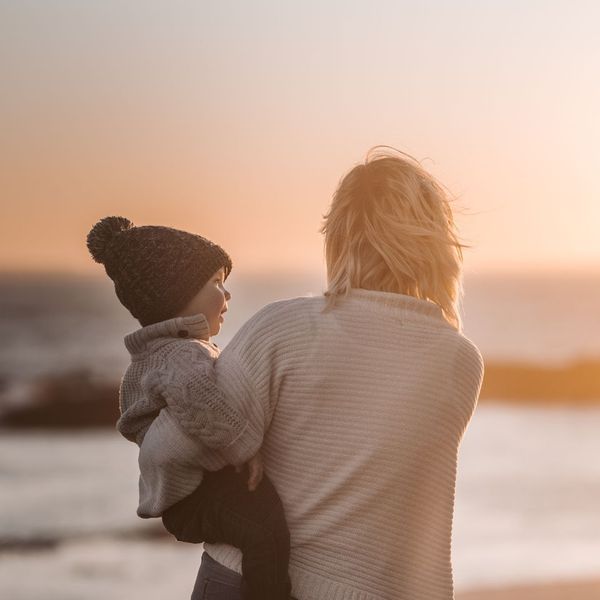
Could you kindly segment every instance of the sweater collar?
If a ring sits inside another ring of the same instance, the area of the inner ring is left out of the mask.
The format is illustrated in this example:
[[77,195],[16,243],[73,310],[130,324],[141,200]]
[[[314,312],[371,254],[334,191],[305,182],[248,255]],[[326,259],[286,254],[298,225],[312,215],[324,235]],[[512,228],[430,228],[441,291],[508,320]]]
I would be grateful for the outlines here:
[[124,342],[127,349],[132,355],[138,354],[146,349],[149,343],[159,338],[177,338],[182,339],[191,338],[203,340],[209,337],[210,331],[208,322],[204,314],[191,315],[193,316],[177,317],[143,327],[124,337]]
[[415,317],[428,318],[440,321],[449,325],[440,306],[431,301],[417,298],[413,296],[390,292],[379,291],[359,288],[351,288],[348,293],[348,298],[356,300],[371,308],[383,311],[398,317],[402,320]]

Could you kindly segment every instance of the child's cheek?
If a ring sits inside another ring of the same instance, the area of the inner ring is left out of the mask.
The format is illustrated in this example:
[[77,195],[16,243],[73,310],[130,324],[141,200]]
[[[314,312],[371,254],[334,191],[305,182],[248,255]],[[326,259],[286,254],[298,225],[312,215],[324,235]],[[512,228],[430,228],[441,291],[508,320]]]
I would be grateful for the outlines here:
[[218,316],[223,308],[224,304],[223,296],[220,293],[216,292],[211,295],[209,308],[210,312],[213,316]]

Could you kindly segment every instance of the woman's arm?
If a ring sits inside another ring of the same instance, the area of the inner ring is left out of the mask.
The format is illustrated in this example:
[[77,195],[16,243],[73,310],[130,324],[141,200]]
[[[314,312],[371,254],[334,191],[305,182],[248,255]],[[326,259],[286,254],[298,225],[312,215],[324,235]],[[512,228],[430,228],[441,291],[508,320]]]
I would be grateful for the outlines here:
[[[223,395],[228,406],[243,415],[248,426],[231,443],[215,452],[210,458],[211,465],[207,464],[202,466],[213,471],[215,462],[222,466],[229,464],[239,465],[248,461],[258,452],[274,413],[285,368],[287,349],[286,334],[286,301],[267,305],[255,315],[242,327],[223,351],[214,364],[214,380],[217,387]],[[214,461],[217,455],[221,460]]]

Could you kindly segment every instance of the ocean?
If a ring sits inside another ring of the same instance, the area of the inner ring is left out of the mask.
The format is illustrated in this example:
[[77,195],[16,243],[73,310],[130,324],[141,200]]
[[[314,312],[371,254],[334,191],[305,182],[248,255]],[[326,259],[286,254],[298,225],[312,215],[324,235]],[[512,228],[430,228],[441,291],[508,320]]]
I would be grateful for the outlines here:
[[[0,379],[6,386],[15,381],[26,381],[46,373],[57,373],[84,368],[103,376],[119,377],[128,359],[122,340],[125,335],[140,326],[117,301],[110,281],[106,278],[48,276],[0,275],[0,337],[7,342],[0,346]],[[600,357],[600,273],[582,273],[578,274],[548,275],[520,274],[471,276],[466,278],[463,310],[465,334],[477,344],[486,360],[526,361],[541,364],[563,363],[583,357]],[[324,289],[324,279],[321,273],[283,273],[274,275],[232,276],[228,282],[232,297],[222,333],[214,340],[223,347],[247,319],[266,303],[296,296],[321,294]]]
[[[189,596],[202,548],[151,536],[158,524],[136,518],[137,488],[136,448],[111,430],[71,432],[0,430],[0,597],[14,600],[34,598],[53,600],[120,598],[148,600]],[[479,404],[460,449],[453,540],[454,573],[457,590],[478,586],[584,577],[600,573],[600,417],[600,407],[551,407],[506,405],[500,399]],[[118,379],[128,360],[121,338],[138,326],[116,301],[109,282],[91,278],[3,276],[0,280],[0,403],[23,402],[40,377],[85,368],[99,377]],[[543,364],[564,363],[584,357],[600,357],[600,278],[589,275],[561,276],[490,275],[468,278],[465,284],[465,334],[478,345],[486,361],[505,360]],[[322,292],[323,282],[319,274],[284,274],[276,276],[231,277],[232,298],[224,329],[216,341],[223,347],[242,323],[262,305],[276,299]]]
[[[0,597],[15,600],[122,599],[157,600],[189,597],[202,550],[198,546],[145,538],[144,533],[157,523],[136,518],[137,490],[136,448],[112,431],[76,433],[1,433],[0,443]],[[561,408],[541,409],[485,404],[478,407],[460,447],[453,538],[454,576],[457,590],[486,585],[567,579],[600,574],[600,483],[600,408]],[[15,542],[28,542],[19,548]]]

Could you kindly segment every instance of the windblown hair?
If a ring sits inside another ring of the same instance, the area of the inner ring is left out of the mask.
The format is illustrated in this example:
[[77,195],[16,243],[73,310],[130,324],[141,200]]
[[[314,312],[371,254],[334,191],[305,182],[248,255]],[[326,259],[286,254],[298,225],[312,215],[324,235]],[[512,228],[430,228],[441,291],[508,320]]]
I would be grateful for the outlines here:
[[391,152],[388,147],[378,146],[370,150],[364,163],[356,166],[342,179],[335,193],[321,230],[325,235],[325,250],[328,278],[327,309],[334,307],[337,299],[346,295],[352,287],[405,294],[431,301],[440,306],[447,321],[460,331],[462,325],[457,306],[461,295],[462,249],[468,247],[459,242],[454,223],[449,194],[414,158],[399,151]]

